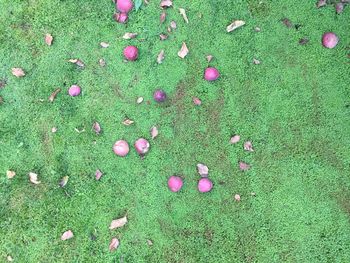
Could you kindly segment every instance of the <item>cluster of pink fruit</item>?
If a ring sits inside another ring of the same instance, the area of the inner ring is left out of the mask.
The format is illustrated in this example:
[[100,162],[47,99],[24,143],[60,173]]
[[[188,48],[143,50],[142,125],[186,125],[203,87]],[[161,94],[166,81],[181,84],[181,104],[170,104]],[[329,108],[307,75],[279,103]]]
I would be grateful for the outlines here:
[[[182,177],[178,176],[171,176],[168,180],[168,186],[171,192],[176,192],[180,191],[183,186],[183,181]],[[208,178],[202,177],[198,182],[198,191],[204,193],[211,191],[212,187],[213,189],[213,184],[211,180]]]
[[125,0],[121,1],[116,1],[116,9],[119,11],[115,13],[113,17],[117,22],[122,23],[126,23],[128,19],[128,13],[132,10],[133,6],[133,2],[130,0]]
[[[121,157],[125,157],[129,152],[129,144],[124,140],[117,140],[113,146],[113,150],[115,154]],[[134,145],[134,146],[136,150],[139,155],[143,156],[149,151],[150,145],[149,143],[146,139],[142,138],[141,138],[137,140],[136,141]]]

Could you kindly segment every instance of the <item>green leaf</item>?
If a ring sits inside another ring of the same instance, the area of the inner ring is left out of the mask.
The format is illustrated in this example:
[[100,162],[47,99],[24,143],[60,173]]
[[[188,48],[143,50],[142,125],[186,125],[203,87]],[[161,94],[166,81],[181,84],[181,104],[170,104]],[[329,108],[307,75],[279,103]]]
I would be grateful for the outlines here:
[[141,0],[136,0],[135,3],[135,7],[136,11],[138,11],[142,5],[143,1]]

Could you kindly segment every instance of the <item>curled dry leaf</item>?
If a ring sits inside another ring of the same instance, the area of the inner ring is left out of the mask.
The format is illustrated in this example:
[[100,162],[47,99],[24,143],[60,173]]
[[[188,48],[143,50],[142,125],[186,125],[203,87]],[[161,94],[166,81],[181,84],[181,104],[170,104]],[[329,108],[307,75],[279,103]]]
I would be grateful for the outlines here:
[[123,35],[123,39],[127,39],[126,40],[135,38],[138,34],[136,33],[132,33],[128,32]]
[[164,54],[164,50],[161,50],[157,57],[157,63],[160,64],[162,63],[165,57]]
[[288,18],[285,18],[280,21],[287,27],[290,28],[294,25],[293,24]]
[[207,166],[203,164],[199,163],[198,165],[197,163],[197,167],[198,173],[199,173],[201,177],[208,177],[209,170]]
[[95,132],[95,133],[99,135],[101,132],[101,127],[99,123],[98,122],[94,122],[92,127]]
[[14,171],[8,170],[6,173],[8,179],[12,179],[16,174]]
[[95,176],[96,180],[100,180],[101,176],[102,177],[103,174],[98,168],[95,173]]
[[85,65],[82,60],[78,59],[69,59],[68,61],[71,63],[76,64],[78,67],[83,68],[85,67]]
[[106,63],[104,59],[102,57],[99,61],[99,65],[102,67],[105,67],[106,65]]
[[149,239],[148,238],[147,243],[150,247],[151,246],[153,245],[153,241]]
[[138,97],[136,101],[137,104],[141,104],[144,100],[144,98],[142,97]]
[[58,88],[50,95],[49,100],[49,102],[53,102],[57,95],[61,90],[62,89]]
[[159,35],[160,39],[161,41],[162,39],[162,41],[167,39],[168,37],[169,36],[165,34],[161,34]]
[[185,42],[183,42],[181,49],[178,53],[178,56],[182,58],[183,59],[186,57],[189,51],[187,47]]
[[228,31],[226,32],[231,32],[238,28],[243,26],[244,24],[245,26],[245,21],[241,20],[237,20],[233,21],[230,25],[228,25],[226,29]]
[[183,17],[185,22],[188,23],[189,23],[189,21],[187,17],[185,9],[181,8],[179,8],[180,15],[181,14]]
[[7,257],[7,261],[9,262],[13,262],[13,258],[9,255]]
[[250,165],[244,162],[239,162],[239,169],[242,171],[246,171],[250,169],[252,167]]
[[235,144],[239,142],[240,140],[240,136],[238,135],[233,135],[235,136],[231,137],[230,142],[231,144]]
[[255,58],[253,58],[253,64],[257,65],[261,64],[261,61]]
[[134,123],[134,121],[129,119],[125,119],[122,123],[127,126],[128,126]]
[[239,194],[235,194],[234,199],[235,197],[235,200],[239,202],[241,200],[241,196]]
[[72,231],[70,230],[65,231],[62,235],[61,238],[62,241],[68,240],[74,237],[74,235]]
[[319,0],[316,5],[317,8],[319,8],[327,5],[327,0]]
[[150,131],[152,139],[155,139],[158,135],[159,134],[158,129],[155,125],[154,127],[152,127]]
[[252,152],[254,151],[253,146],[251,141],[246,141],[244,144],[244,150]]
[[337,14],[341,14],[343,12],[344,8],[344,4],[342,3],[338,3],[335,5],[335,9]]
[[162,12],[160,16],[160,22],[161,24],[164,23],[164,22],[166,18],[166,13],[164,12]]
[[261,28],[259,27],[255,27],[254,30],[256,32],[260,32],[261,30]]
[[57,131],[57,127],[52,127],[51,131],[52,133],[56,133]]
[[85,132],[85,128],[80,129],[76,128],[73,129],[78,133],[82,133]]
[[302,45],[306,45],[309,41],[309,39],[305,38],[303,38],[299,40],[299,44]]
[[170,0],[162,0],[160,3],[160,7],[163,8],[167,8],[172,6],[172,1]]
[[36,185],[41,183],[42,182],[38,181],[38,175],[36,173],[30,172],[29,174],[29,178],[31,183],[36,184]]
[[214,57],[211,55],[207,55],[206,58],[208,63],[210,63]]
[[25,76],[25,72],[24,71],[22,68],[12,68],[12,74],[17,77],[19,77],[17,78]]
[[200,103],[202,103],[200,99],[196,97],[193,97],[193,103],[198,106],[202,104]]
[[109,43],[103,42],[101,42],[100,45],[102,48],[108,48],[109,47]]
[[53,39],[52,35],[48,33],[48,34],[45,35],[45,43],[49,46],[51,46],[53,41]]
[[111,223],[109,229],[112,230],[116,228],[119,228],[124,226],[127,222],[127,218],[125,215],[124,217],[114,220]]
[[170,28],[174,30],[177,28],[177,25],[175,21],[171,21],[170,24]]
[[116,238],[112,238],[111,242],[110,240],[109,248],[110,252],[111,252],[117,249],[118,248],[120,243],[118,239]]
[[69,176],[65,176],[60,180],[59,185],[59,186],[63,188],[68,182],[69,178]]

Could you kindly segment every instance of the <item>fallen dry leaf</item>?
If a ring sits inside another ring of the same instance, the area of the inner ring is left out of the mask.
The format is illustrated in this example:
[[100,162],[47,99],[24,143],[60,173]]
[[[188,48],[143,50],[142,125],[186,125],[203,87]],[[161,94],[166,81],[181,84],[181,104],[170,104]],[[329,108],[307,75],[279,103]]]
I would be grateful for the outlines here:
[[120,243],[118,239],[116,238],[112,238],[111,242],[110,240],[109,248],[110,252],[111,252],[117,249],[118,248]]
[[135,38],[138,34],[136,33],[132,33],[128,32],[123,35],[123,39],[127,39],[126,40]]
[[83,68],[85,67],[85,65],[82,60],[78,59],[69,59],[68,61],[71,63],[76,64],[78,67]]
[[254,151],[253,146],[251,141],[246,141],[244,144],[244,150],[252,152]]
[[210,63],[214,57],[211,55],[207,55],[206,58],[208,63]]
[[172,6],[172,1],[170,0],[162,0],[160,3],[160,7],[163,8],[167,8]]
[[177,25],[175,21],[171,21],[170,24],[171,29],[175,30],[177,27]]
[[302,45],[306,45],[309,41],[309,39],[305,38],[303,38],[299,40],[299,44]]
[[94,122],[92,127],[95,132],[95,133],[99,135],[101,132],[101,127],[99,123],[98,122]]
[[99,65],[102,67],[105,67],[106,65],[106,63],[104,59],[102,57],[99,61]]
[[260,60],[253,58],[253,64],[258,65],[261,63]]
[[327,1],[325,0],[319,0],[316,5],[317,8],[319,8],[327,5]]
[[150,131],[152,139],[155,139],[158,135],[159,134],[158,129],[155,125],[154,127],[152,127]]
[[200,103],[202,103],[200,99],[196,97],[193,97],[193,103],[198,106],[202,104]]
[[73,238],[74,236],[73,232],[70,230],[68,230],[62,234],[61,239],[63,241]]
[[189,21],[187,17],[185,9],[181,8],[179,8],[179,11],[180,13],[183,17],[186,23],[189,23]]
[[207,166],[203,164],[199,163],[198,165],[197,163],[197,167],[198,173],[199,173],[201,177],[208,177],[209,170]]
[[338,3],[335,5],[335,9],[337,14],[341,14],[343,12],[344,8],[344,4],[342,3]]
[[102,178],[103,173],[98,169],[97,171],[96,169],[95,176],[96,180],[100,180],[101,176]]
[[111,223],[109,229],[112,230],[116,228],[119,228],[124,226],[127,222],[127,218],[125,215],[124,217],[114,220]]
[[108,48],[109,47],[109,43],[103,42],[101,42],[100,45],[102,48]]
[[261,30],[261,28],[259,27],[255,27],[254,30],[256,32],[260,32]]
[[164,54],[164,50],[161,50],[157,57],[157,63],[160,64],[162,63],[165,57]]
[[1,79],[0,82],[0,89],[1,89],[5,87],[7,83],[5,79]]
[[19,77],[17,78],[25,76],[25,72],[24,71],[22,68],[12,68],[12,74],[17,77]]
[[16,174],[14,171],[8,170],[6,173],[8,179],[12,179]]
[[9,255],[7,257],[7,261],[9,262],[13,262],[13,258]]
[[56,133],[57,131],[57,127],[52,127],[51,131],[52,133]]
[[233,135],[235,136],[231,137],[230,142],[232,144],[238,143],[240,140],[240,136],[238,135]]
[[59,186],[63,188],[68,182],[69,178],[69,176],[65,176],[60,180],[59,185]]
[[81,133],[85,132],[85,128],[83,128],[79,130],[78,128],[74,128],[74,129],[77,133]]
[[246,171],[250,169],[252,167],[250,165],[244,162],[239,162],[239,169],[242,171]]
[[226,32],[231,32],[238,28],[243,26],[244,24],[245,26],[245,21],[241,20],[237,20],[233,21],[230,25],[228,25],[226,29],[228,31]]
[[235,194],[235,197],[234,195],[235,200],[239,202],[241,199],[241,198],[239,194]]
[[136,101],[137,104],[141,104],[144,100],[144,98],[142,97],[138,97]]
[[30,172],[29,174],[29,178],[31,183],[36,184],[36,185],[41,183],[42,182],[38,181],[38,175],[36,173]]
[[148,238],[147,243],[150,247],[151,246],[153,245],[153,241],[149,239]]
[[52,35],[48,33],[48,34],[45,35],[45,43],[49,46],[51,46],[53,41],[53,39]]
[[53,102],[57,95],[61,90],[60,88],[57,88],[50,96],[48,100],[50,101],[48,102]]
[[128,126],[134,123],[134,121],[129,119],[125,119],[122,123],[127,126]]
[[186,57],[189,51],[187,47],[185,42],[184,41],[180,51],[178,52],[178,56],[182,58],[183,59]]
[[167,13],[163,12],[162,13],[160,16],[160,22],[161,24],[164,23],[164,22],[166,18],[166,14]]
[[161,34],[159,35],[160,39],[161,41],[162,39],[162,41],[167,39],[168,37],[169,36],[165,34]]
[[280,21],[287,27],[290,28],[294,25],[293,24],[288,18],[285,18]]

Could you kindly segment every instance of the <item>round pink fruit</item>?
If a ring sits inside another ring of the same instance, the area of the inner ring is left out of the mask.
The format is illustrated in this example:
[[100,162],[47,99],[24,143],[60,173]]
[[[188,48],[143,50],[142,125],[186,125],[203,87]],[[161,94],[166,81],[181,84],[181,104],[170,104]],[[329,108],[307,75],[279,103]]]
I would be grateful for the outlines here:
[[203,193],[211,191],[211,190],[213,186],[213,184],[211,180],[207,178],[201,178],[198,183],[198,190]]
[[72,85],[69,89],[68,91],[69,95],[73,97],[76,96],[80,95],[81,91],[81,88],[77,85]]
[[136,151],[141,155],[142,155],[146,154],[149,150],[150,146],[149,142],[145,139],[143,138],[141,138],[136,141],[134,146],[135,146]]
[[125,13],[115,13],[113,16],[113,17],[115,20],[116,21],[119,23],[126,23],[127,19],[128,19],[128,15]]
[[113,150],[115,154],[119,156],[124,157],[128,154],[129,150],[129,146],[127,142],[123,140],[117,140],[113,146]]
[[220,75],[219,71],[215,68],[213,67],[209,67],[207,68],[206,69],[204,75],[204,79],[208,81],[214,81],[218,79]]
[[181,177],[177,176],[171,176],[168,180],[168,186],[170,190],[170,191],[175,192],[176,192],[180,191],[183,185],[183,181]]
[[123,53],[125,58],[130,61],[135,61],[138,57],[138,48],[134,46],[128,46],[124,49]]
[[133,6],[133,2],[130,0],[117,0],[116,3],[116,7],[119,11],[123,13],[127,13],[132,10]]
[[339,40],[336,34],[332,32],[326,32],[328,33],[324,33],[322,37],[322,43],[324,47],[331,49],[335,47],[338,43]]

